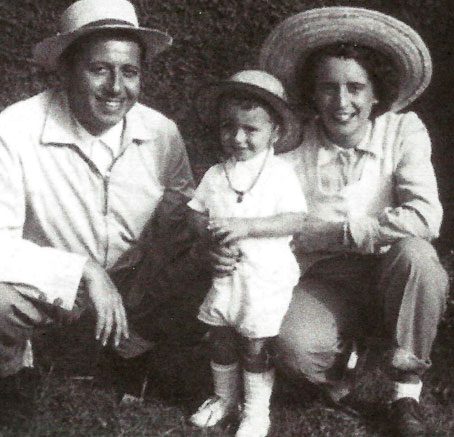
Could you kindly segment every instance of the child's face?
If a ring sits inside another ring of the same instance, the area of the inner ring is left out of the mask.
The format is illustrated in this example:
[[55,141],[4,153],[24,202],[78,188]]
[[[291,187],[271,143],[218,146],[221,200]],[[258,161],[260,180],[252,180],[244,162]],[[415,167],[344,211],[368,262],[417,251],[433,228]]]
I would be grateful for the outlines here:
[[279,131],[278,127],[273,121],[268,112],[263,107],[258,106],[248,109],[244,109],[241,104],[235,102],[228,99],[220,105],[219,114],[220,140],[225,153],[239,161],[245,161],[250,159],[273,145],[279,137]]

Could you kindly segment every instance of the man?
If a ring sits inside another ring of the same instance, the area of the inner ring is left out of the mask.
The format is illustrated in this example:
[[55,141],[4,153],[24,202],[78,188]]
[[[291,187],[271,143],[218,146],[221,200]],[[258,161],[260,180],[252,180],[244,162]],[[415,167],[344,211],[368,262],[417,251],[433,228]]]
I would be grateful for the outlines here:
[[[143,257],[144,242],[156,241],[147,260],[153,270],[142,272],[142,281],[148,281],[181,246],[174,250],[167,247],[163,238],[171,228],[178,229],[178,213],[191,195],[193,183],[188,160],[181,137],[175,124],[158,112],[139,104],[142,64],[145,57],[155,55],[171,45],[171,37],[157,30],[139,27],[134,7],[126,0],[79,0],[62,14],[60,33],[39,43],[34,50],[34,61],[51,70],[60,70],[64,79],[64,89],[47,91],[7,108],[0,116],[0,294],[0,374],[3,399],[18,399],[14,389],[16,376],[23,366],[27,343],[36,327],[46,326],[62,318],[76,316],[88,306],[93,307],[97,320],[95,334],[103,346],[110,344],[125,358],[135,357],[149,350],[151,344],[128,325],[133,318],[146,334],[146,325],[135,310],[140,309],[144,315],[144,296],[137,290],[122,297],[117,287],[119,283],[129,292],[127,279]],[[157,221],[161,228],[152,227]]]

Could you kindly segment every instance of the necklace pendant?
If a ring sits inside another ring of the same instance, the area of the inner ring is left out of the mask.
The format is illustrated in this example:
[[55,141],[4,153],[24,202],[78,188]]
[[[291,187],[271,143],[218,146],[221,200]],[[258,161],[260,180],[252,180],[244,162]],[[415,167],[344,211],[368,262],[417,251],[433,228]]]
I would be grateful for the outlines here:
[[242,192],[238,192],[237,195],[237,203],[241,203],[243,200],[244,194],[246,193]]

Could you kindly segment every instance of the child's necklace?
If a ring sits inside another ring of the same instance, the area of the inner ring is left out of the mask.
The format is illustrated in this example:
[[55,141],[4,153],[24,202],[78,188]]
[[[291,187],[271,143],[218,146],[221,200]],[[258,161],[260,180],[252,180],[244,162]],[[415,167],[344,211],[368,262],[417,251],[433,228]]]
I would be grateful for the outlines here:
[[257,183],[264,169],[270,153],[271,147],[269,147],[264,158],[261,166],[256,176],[249,187],[245,190],[239,190],[233,187],[225,162],[223,164],[223,168],[228,184],[229,188],[237,194],[237,203],[242,203],[244,195],[251,191]]

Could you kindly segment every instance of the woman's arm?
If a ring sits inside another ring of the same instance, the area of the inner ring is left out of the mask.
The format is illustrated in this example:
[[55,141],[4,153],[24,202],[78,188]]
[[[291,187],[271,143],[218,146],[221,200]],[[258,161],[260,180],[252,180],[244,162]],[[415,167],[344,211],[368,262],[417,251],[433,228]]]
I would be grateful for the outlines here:
[[380,247],[388,245],[406,237],[413,236],[430,240],[438,236],[442,215],[442,209],[438,195],[437,183],[433,166],[431,160],[431,142],[425,127],[415,113],[409,113],[402,116],[400,133],[394,146],[395,159],[394,184],[394,192],[397,205],[385,208],[378,217],[365,217],[351,220],[349,225],[354,244],[361,252],[370,253],[376,252]]

